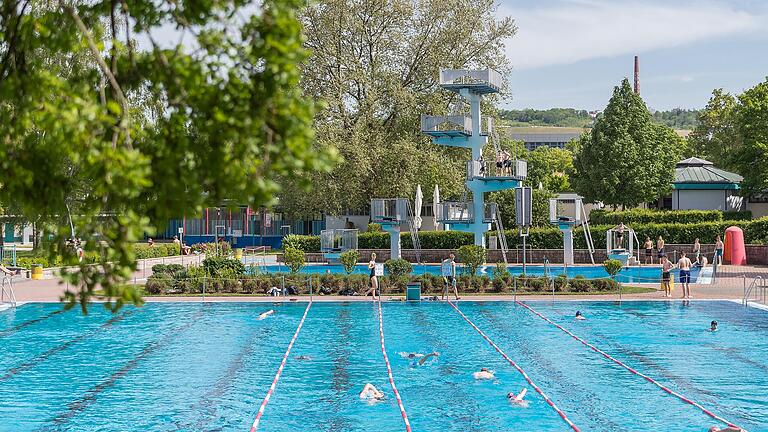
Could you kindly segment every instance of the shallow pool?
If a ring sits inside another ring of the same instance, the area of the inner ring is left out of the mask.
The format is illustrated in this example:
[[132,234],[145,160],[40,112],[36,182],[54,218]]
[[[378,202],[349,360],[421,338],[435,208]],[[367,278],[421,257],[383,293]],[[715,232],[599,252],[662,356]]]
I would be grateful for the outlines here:
[[[75,313],[58,313],[60,305],[28,304],[0,314],[0,431],[248,431],[307,304],[227,303],[189,304],[169,303],[126,309],[113,317],[96,305],[87,318]],[[535,309],[614,356],[731,421],[753,432],[768,432],[768,312],[731,303],[702,301],[688,304],[677,302],[528,302]],[[383,303],[384,331],[393,374],[414,431],[428,432],[467,431],[567,431],[567,425],[505,360],[446,303]],[[258,430],[269,431],[401,431],[405,428],[388,381],[380,347],[377,310],[372,302],[313,303]],[[460,302],[459,308],[509,355],[582,431],[705,431],[717,422],[648,382],[611,363],[517,304]],[[384,391],[386,400],[369,406],[356,396],[368,381]],[[418,368],[397,353],[439,351],[440,357]],[[528,387],[528,408],[511,407],[504,395]],[[496,371],[496,380],[476,383],[470,374],[483,366]],[[257,322],[256,315],[271,307],[277,312],[273,317]],[[706,330],[712,319],[720,321],[720,330],[713,334]],[[575,322],[571,317],[577,308],[588,320]],[[296,360],[297,355],[309,356],[312,360]]]
[[[537,277],[548,275],[554,277],[561,275],[565,275],[570,278],[581,276],[588,279],[596,279],[609,277],[602,265],[590,266],[570,266],[554,265],[546,267],[542,265],[527,265],[524,272],[522,265],[509,265],[508,269],[511,274],[518,276],[524,274]],[[624,283],[661,283],[661,267],[646,266],[642,267],[624,267],[617,276],[617,281]],[[345,274],[343,266],[336,264],[310,264],[303,267],[300,272],[304,274],[321,274],[325,273],[338,274]],[[435,275],[440,275],[440,265],[434,264],[427,264],[423,265],[413,264],[413,274],[429,273]],[[262,271],[273,273],[290,271],[283,263],[257,267]],[[483,266],[478,269],[478,275],[492,276],[495,266]],[[356,265],[353,274],[369,274],[370,270],[364,265]],[[691,282],[696,283],[700,272],[698,267],[691,270]],[[675,280],[679,281],[678,272],[674,271]]]

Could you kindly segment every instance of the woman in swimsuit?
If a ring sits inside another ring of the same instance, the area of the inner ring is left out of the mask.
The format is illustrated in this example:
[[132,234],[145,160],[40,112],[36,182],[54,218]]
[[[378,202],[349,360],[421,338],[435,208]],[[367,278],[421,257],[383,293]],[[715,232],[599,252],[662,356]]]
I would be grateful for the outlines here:
[[373,300],[375,300],[377,296],[377,292],[379,287],[377,278],[376,273],[376,254],[372,252],[370,262],[368,263],[368,267],[370,271],[369,277],[370,283],[370,288],[365,292],[364,296],[368,296],[370,292],[373,296]]

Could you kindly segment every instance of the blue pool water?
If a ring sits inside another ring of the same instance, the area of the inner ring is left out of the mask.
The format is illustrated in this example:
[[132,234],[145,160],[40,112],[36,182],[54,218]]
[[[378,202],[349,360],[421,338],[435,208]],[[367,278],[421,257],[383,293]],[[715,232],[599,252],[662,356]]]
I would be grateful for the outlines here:
[[[539,277],[547,274],[551,277],[565,275],[570,278],[581,276],[590,279],[605,278],[609,276],[602,265],[592,266],[571,266],[553,265],[546,268],[542,265],[527,265],[524,273],[521,265],[511,265],[507,268],[512,275],[520,275],[525,274],[529,276]],[[661,283],[661,267],[649,266],[643,267],[624,267],[617,276],[617,281],[624,283]],[[306,265],[299,271],[303,274],[321,274],[329,272],[333,274],[345,274],[343,266],[319,264],[320,265]],[[413,264],[413,274],[429,273],[435,275],[440,275],[440,266],[436,264],[427,264],[423,265]],[[263,271],[274,273],[290,271],[283,263],[258,267]],[[481,275],[492,276],[495,266],[482,266],[477,272]],[[357,265],[354,270],[353,274],[370,274],[367,265]],[[699,267],[691,270],[691,282],[696,282],[700,271]],[[679,281],[678,274],[675,270],[675,280]]]
[[[75,312],[57,313],[58,305],[30,304],[0,314],[0,431],[248,431],[306,304],[222,303],[192,304],[169,303],[126,309],[114,317],[96,305],[86,318]],[[611,354],[751,432],[768,432],[768,312],[727,302],[673,302],[529,302],[535,309]],[[474,431],[567,431],[567,426],[534,390],[528,387],[529,408],[512,407],[504,395],[527,387],[526,382],[447,303],[383,303],[384,329],[393,374],[415,432]],[[314,303],[258,430],[267,431],[403,431],[404,427],[388,381],[379,343],[377,312],[372,302]],[[705,431],[717,422],[612,363],[519,306],[510,303],[461,302],[459,308],[492,338],[583,431]],[[386,392],[385,401],[371,405],[360,401],[357,394],[367,381]],[[440,357],[423,367],[415,368],[397,352],[426,352],[439,351]],[[495,381],[475,383],[470,374],[484,366],[496,371]],[[255,316],[269,307],[276,310],[275,316],[259,322]],[[711,333],[706,330],[711,319],[720,321],[720,331]],[[574,309],[581,310],[587,321],[573,321]],[[311,360],[295,360],[298,355],[310,356]]]

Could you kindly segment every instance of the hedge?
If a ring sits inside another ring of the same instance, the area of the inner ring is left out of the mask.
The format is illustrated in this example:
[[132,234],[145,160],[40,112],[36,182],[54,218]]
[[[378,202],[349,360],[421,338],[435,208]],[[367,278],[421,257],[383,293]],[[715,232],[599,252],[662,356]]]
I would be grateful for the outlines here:
[[613,211],[596,209],[591,211],[589,217],[590,223],[594,225],[617,225],[621,223],[628,225],[661,224],[667,223],[690,224],[695,224],[709,222],[752,220],[752,215],[750,211],[730,212],[724,212],[717,210],[668,210],[634,209],[623,211]]
[[156,243],[152,246],[142,243],[138,243],[133,245],[134,254],[136,259],[156,258],[179,255],[179,246],[172,243]]
[[[204,288],[206,293],[265,294],[273,287],[292,286],[301,294],[310,294],[307,275],[279,274],[263,274],[230,279],[200,278],[185,278],[182,273],[161,273],[150,277],[144,288],[145,294],[152,295],[179,294],[201,294]],[[508,276],[493,278],[486,276],[464,276],[457,277],[457,287],[461,293],[483,293],[512,294],[515,284],[519,293],[551,293],[550,280],[541,277],[529,278]],[[314,295],[349,295],[352,291],[360,295],[370,287],[367,275],[351,275],[323,274],[313,278]],[[554,278],[555,292],[617,292],[619,285],[610,279],[586,279],[579,277],[572,279]],[[415,276],[410,276],[408,280],[422,283],[422,293],[426,294],[439,295],[445,289],[442,277],[436,275],[427,274]],[[404,294],[404,284],[388,276],[380,277],[380,286],[382,294]],[[316,285],[319,278],[320,292]]]
[[[713,244],[717,235],[724,235],[725,229],[731,226],[737,226],[743,229],[746,243],[751,244],[768,244],[768,216],[754,220],[705,222],[696,224],[667,223],[663,224],[626,224],[635,230],[642,248],[646,235],[655,241],[660,234],[668,244],[692,244],[697,237],[704,244]],[[473,245],[473,234],[459,231],[428,231],[419,233],[422,249],[450,249],[455,250],[464,245]],[[526,243],[528,247],[535,249],[561,249],[563,245],[563,234],[557,227],[549,228],[531,228]],[[362,249],[389,249],[389,235],[385,233],[364,233],[359,236],[358,246]],[[291,247],[298,247],[306,252],[319,252],[319,236],[292,236]],[[590,225],[591,233],[596,248],[603,248],[606,243],[606,231],[616,225]],[[506,230],[505,234],[509,248],[515,248],[522,245],[522,240],[519,236],[517,230]],[[574,229],[574,247],[582,249],[586,249],[586,242],[583,233],[583,228]],[[410,233],[401,233],[401,244],[404,249],[412,248]],[[485,235],[490,236],[496,235],[496,231],[490,231]]]

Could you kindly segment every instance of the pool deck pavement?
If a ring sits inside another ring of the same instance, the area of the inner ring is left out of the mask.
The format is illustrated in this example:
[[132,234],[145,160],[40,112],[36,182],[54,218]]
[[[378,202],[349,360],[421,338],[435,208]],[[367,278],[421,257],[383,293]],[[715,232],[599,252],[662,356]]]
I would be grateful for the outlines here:
[[[717,278],[710,284],[692,284],[694,300],[709,299],[723,299],[742,300],[744,289],[758,275],[768,280],[768,266],[730,266],[726,265],[719,268]],[[14,292],[18,302],[59,302],[68,286],[56,277],[40,280],[23,279],[16,277],[14,281]],[[198,257],[167,257],[169,258],[141,260],[138,266],[139,270],[132,276],[132,281],[142,284],[151,273],[151,266],[158,263],[183,263],[198,262]],[[305,300],[308,296],[288,297],[248,296],[207,296],[204,301],[219,302],[272,302]],[[555,295],[558,300],[597,300],[614,301],[619,299],[617,294],[570,295]],[[170,296],[156,297],[148,296],[143,299],[152,302],[179,302],[202,301],[202,296]],[[667,300],[660,291],[646,293],[622,294],[622,300]],[[464,295],[461,300],[474,301],[513,301],[513,295]],[[371,297],[349,296],[313,296],[314,301],[371,301]],[[519,295],[518,298],[528,300],[552,300],[552,295]],[[679,300],[682,292],[676,282],[672,300]],[[389,300],[403,299],[403,296],[386,296],[382,299]],[[631,284],[641,286],[659,288],[658,284]]]

